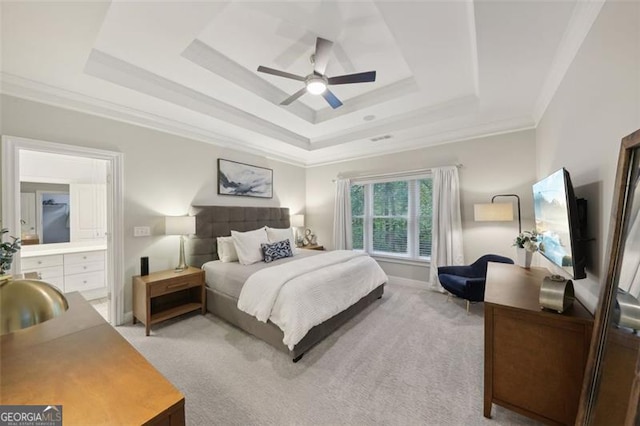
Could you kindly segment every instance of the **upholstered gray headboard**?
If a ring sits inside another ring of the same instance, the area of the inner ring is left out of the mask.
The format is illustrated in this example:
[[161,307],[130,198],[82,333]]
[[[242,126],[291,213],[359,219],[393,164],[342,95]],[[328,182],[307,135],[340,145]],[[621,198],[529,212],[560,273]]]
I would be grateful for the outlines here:
[[289,208],[252,207],[208,206],[193,206],[191,212],[196,218],[196,235],[189,240],[189,248],[188,265],[200,268],[205,262],[218,259],[216,238],[222,236],[231,236],[231,230],[244,232],[267,226],[275,228],[288,228],[290,224]]

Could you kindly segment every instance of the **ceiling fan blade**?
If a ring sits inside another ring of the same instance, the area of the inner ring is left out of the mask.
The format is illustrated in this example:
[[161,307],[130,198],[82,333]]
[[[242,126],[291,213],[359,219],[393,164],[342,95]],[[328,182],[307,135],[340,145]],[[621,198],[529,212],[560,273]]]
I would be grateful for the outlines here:
[[370,72],[365,72],[345,75],[328,78],[328,84],[332,85],[355,83],[371,82],[375,81],[376,77],[376,71],[368,71]]
[[333,109],[335,109],[343,105],[343,103],[328,89],[327,89],[321,94],[324,98],[330,105]]
[[330,41],[320,37],[317,37],[316,42],[316,47],[314,57],[314,71],[319,74],[324,75],[325,73],[333,43]]
[[300,81],[305,81],[305,77],[300,76],[282,71],[262,66],[259,66],[257,70],[257,71],[282,77]]
[[281,102],[280,105],[288,105],[299,98],[304,94],[307,92],[306,87],[304,87],[286,99]]

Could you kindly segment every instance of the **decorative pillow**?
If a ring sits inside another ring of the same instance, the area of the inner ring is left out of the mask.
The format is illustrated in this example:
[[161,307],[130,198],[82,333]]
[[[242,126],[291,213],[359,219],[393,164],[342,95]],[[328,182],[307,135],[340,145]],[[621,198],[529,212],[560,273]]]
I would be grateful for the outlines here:
[[292,249],[296,247],[294,234],[292,228],[274,228],[266,227],[267,235],[270,243],[273,243],[288,239],[290,243],[290,248]]
[[233,237],[229,236],[230,237],[217,237],[217,250],[218,256],[221,261],[226,263],[231,262],[235,262],[239,260],[238,255],[235,248]]
[[237,254],[239,262],[244,265],[248,265],[263,260],[263,256],[261,248],[261,244],[265,244],[269,243],[265,227],[256,230],[245,232],[231,231],[232,236]]
[[264,262],[269,263],[275,260],[288,257],[292,257],[293,253],[288,239],[269,244],[262,244],[261,247],[263,254]]

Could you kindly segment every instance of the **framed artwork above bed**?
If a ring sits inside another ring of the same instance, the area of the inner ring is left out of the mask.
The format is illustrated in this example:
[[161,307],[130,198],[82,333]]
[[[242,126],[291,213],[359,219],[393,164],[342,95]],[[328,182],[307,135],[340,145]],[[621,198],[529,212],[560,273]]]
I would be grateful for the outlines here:
[[273,171],[270,169],[237,162],[223,159],[218,159],[218,194],[223,195],[227,195],[246,196],[262,198],[273,198]]

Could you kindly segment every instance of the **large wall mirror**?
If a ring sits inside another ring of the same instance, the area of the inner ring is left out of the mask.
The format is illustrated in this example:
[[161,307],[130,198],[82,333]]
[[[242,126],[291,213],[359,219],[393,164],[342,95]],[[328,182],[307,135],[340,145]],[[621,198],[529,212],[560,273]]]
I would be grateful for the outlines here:
[[[53,244],[104,241],[106,230],[106,203],[107,161],[98,159],[36,151],[21,150],[19,158],[20,164],[20,213],[21,237],[24,246],[33,246],[45,244]],[[24,247],[27,252],[31,248]]]
[[640,401],[640,338],[637,333],[640,328],[640,235],[640,129],[622,140],[617,170],[607,253],[608,265],[595,317],[594,330],[582,392],[581,404],[576,425],[633,425],[640,424],[638,405]]

